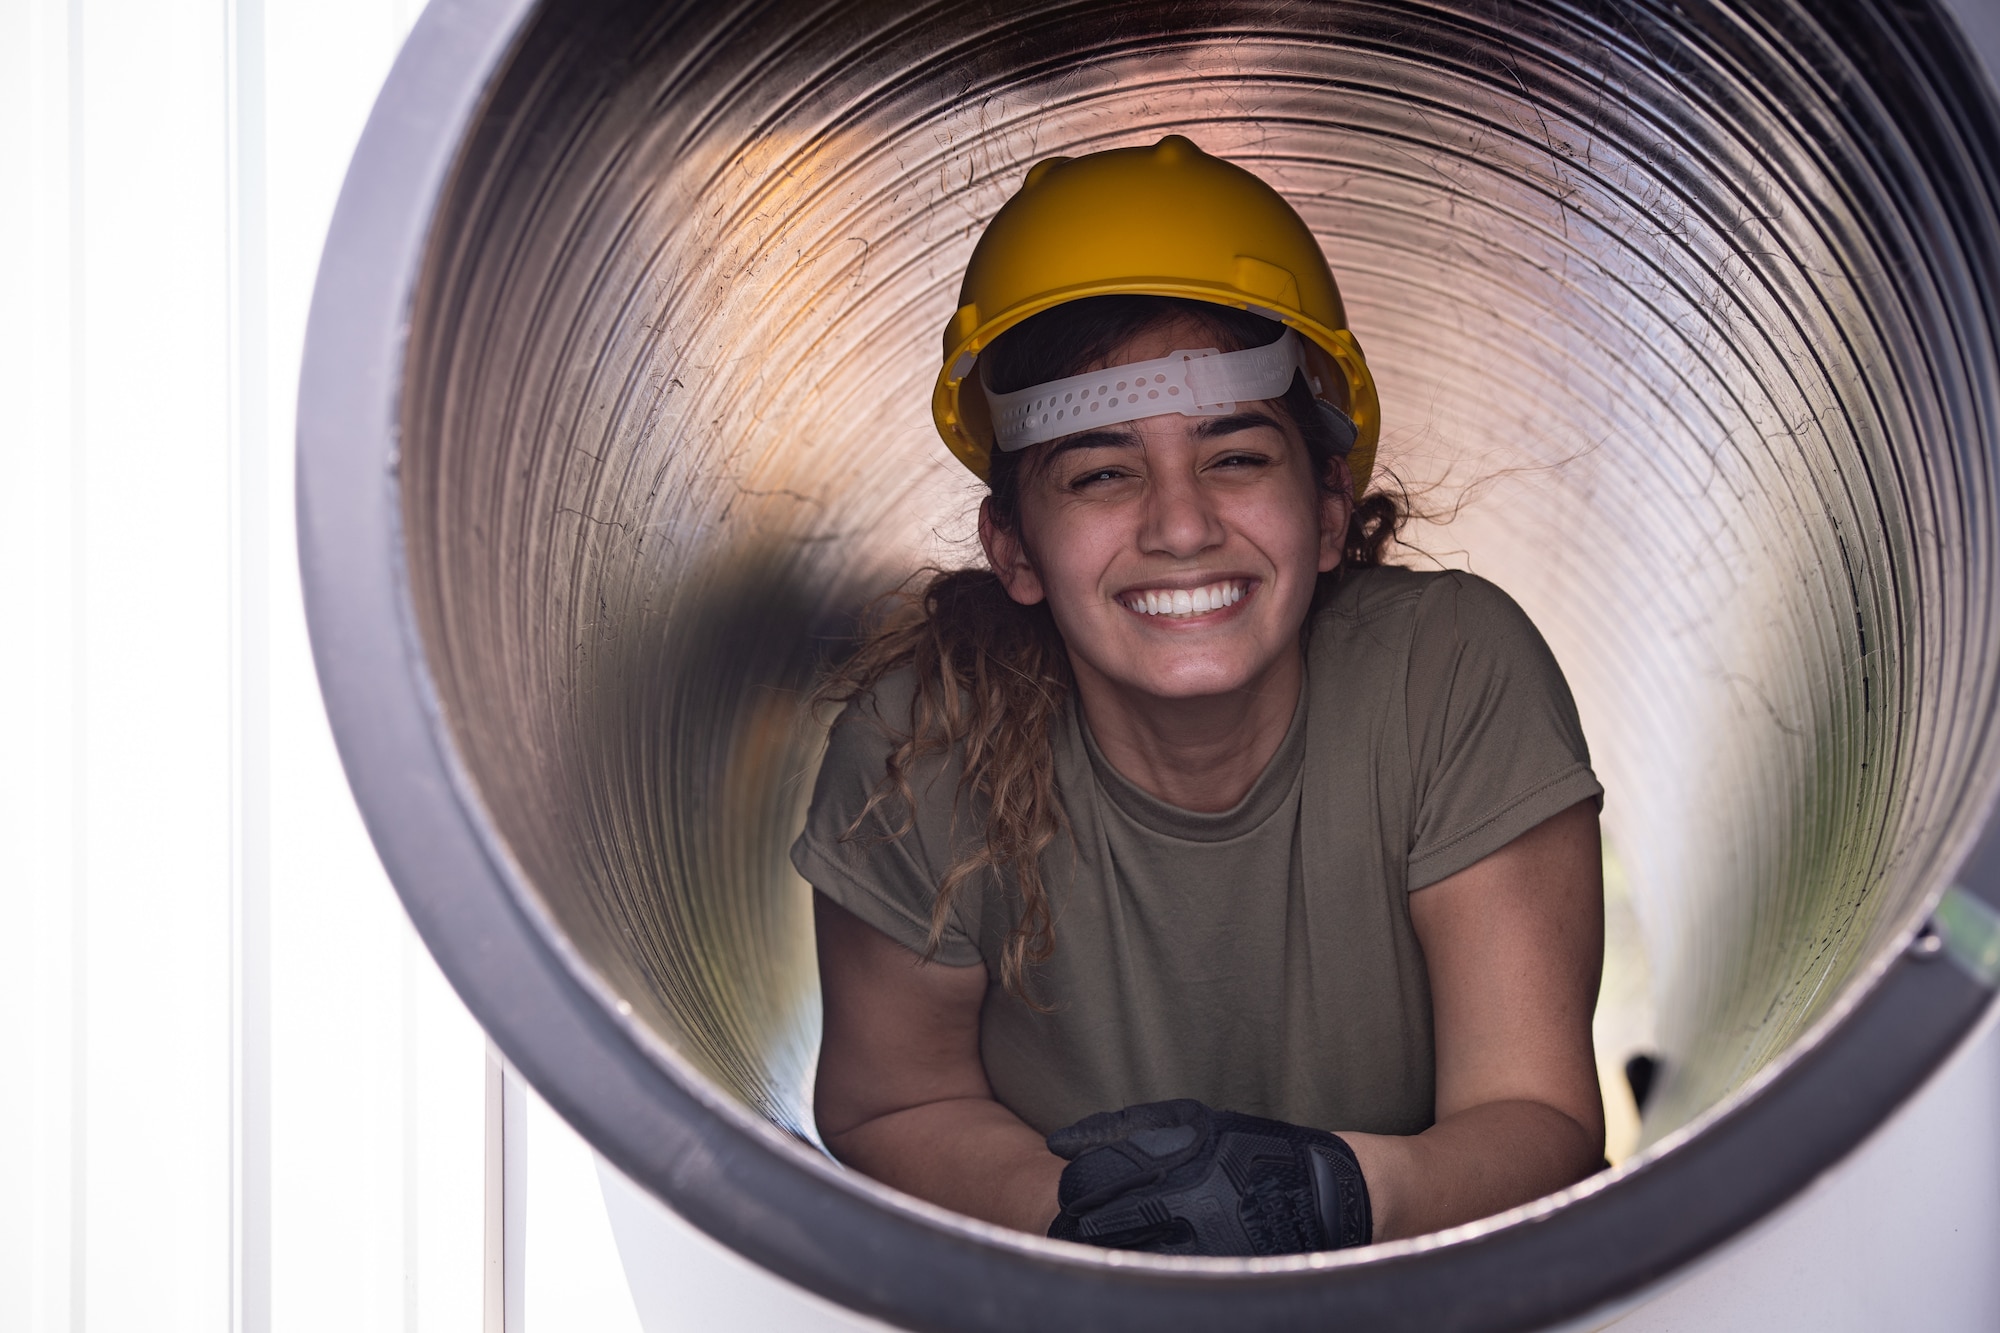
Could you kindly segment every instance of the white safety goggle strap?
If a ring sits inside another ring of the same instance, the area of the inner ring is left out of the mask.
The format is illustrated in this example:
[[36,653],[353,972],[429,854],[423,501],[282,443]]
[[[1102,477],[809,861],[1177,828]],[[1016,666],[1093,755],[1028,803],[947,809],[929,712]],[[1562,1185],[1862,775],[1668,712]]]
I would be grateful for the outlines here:
[[1314,393],[1322,392],[1306,363],[1304,346],[1296,331],[1290,330],[1267,346],[1226,353],[1213,349],[1178,349],[1159,359],[1111,367],[1007,393],[994,392],[978,377],[989,406],[996,448],[1008,453],[1086,429],[1172,413],[1193,417],[1221,415],[1236,411],[1238,403],[1278,398],[1288,391],[1296,371],[1305,370]]

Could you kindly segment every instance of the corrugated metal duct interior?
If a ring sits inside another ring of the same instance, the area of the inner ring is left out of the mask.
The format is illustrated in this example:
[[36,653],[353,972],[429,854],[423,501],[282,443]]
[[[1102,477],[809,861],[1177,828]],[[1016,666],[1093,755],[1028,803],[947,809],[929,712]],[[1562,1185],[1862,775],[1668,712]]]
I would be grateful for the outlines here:
[[[383,854],[434,951],[509,1054],[608,1156],[730,1244],[834,1298],[919,1327],[1256,1327],[1351,1316],[1376,1327],[1523,1328],[1589,1308],[1666,1271],[1762,1213],[1867,1131],[1931,1066],[1987,996],[1963,971],[1906,960],[1906,946],[1948,881],[2000,893],[1965,861],[1994,813],[1996,738],[2000,120],[1954,29],[1923,5],[1717,0],[1694,3],[787,3],[708,5],[439,0],[420,25],[363,144],[328,250],[305,375],[301,506],[316,643],[343,752]],[[1571,677],[1610,797],[1605,818],[1647,941],[1665,1071],[1639,1157],[1563,1199],[1430,1243],[1310,1260],[1173,1262],[1077,1255],[912,1204],[832,1166],[805,1141],[817,1015],[806,892],[786,862],[816,754],[796,693],[861,601],[928,559],[967,559],[975,485],[948,460],[926,417],[939,333],[976,232],[1039,157],[1150,141],[1179,132],[1276,183],[1320,232],[1383,390],[1385,463],[1456,520],[1414,534],[1423,553],[1491,576],[1528,607]]]

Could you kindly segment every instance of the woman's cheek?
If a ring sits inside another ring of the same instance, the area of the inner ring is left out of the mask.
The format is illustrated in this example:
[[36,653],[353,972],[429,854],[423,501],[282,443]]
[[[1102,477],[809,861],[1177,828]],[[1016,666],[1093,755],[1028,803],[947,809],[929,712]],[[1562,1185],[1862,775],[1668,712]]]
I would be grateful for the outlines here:
[[1292,496],[1265,494],[1238,514],[1235,527],[1249,536],[1270,563],[1291,585],[1303,580],[1309,586],[1317,578],[1320,546],[1320,522],[1317,510],[1300,507]]
[[1129,534],[1121,533],[1117,513],[1081,507],[1053,518],[1043,549],[1042,576],[1054,609],[1072,616],[1097,602],[1110,600],[1119,555],[1129,542]]

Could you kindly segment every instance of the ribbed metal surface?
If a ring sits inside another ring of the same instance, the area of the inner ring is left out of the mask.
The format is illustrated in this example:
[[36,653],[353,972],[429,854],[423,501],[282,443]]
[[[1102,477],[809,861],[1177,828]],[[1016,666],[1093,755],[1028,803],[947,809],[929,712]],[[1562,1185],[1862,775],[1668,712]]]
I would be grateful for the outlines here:
[[1996,771],[1996,310],[1995,119],[1928,13],[1747,0],[1733,4],[559,4],[532,24],[478,122],[438,216],[410,327],[400,456],[406,547],[423,649],[469,778],[532,891],[586,964],[670,1046],[776,1123],[802,1131],[817,1019],[806,899],[784,856],[806,798],[818,738],[797,715],[796,690],[855,604],[925,559],[967,559],[975,484],[946,457],[926,418],[939,334],[976,232],[1037,159],[1183,134],[1271,179],[1320,232],[1383,391],[1385,463],[1457,520],[1414,535],[1422,550],[1496,578],[1542,625],[1577,692],[1651,950],[1668,1075],[1648,1133],[1684,1125],[1784,1053],[1893,939],[1992,804]]

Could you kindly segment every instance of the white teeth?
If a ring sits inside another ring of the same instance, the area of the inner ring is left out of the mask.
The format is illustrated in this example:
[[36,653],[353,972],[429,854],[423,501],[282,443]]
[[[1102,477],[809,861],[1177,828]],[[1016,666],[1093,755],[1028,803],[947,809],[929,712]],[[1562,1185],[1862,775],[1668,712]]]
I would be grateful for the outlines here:
[[1129,595],[1126,600],[1127,609],[1149,615],[1188,616],[1205,614],[1240,602],[1246,594],[1245,586],[1233,580],[1190,590],[1149,590]]

